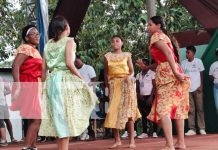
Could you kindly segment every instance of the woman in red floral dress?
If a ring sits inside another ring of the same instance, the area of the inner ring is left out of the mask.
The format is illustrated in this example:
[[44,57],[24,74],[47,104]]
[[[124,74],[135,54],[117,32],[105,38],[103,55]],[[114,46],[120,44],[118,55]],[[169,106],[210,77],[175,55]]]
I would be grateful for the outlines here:
[[[161,124],[164,131],[166,142],[166,147],[162,150],[175,150],[175,148],[180,148],[185,149],[186,147],[184,140],[184,119],[188,118],[189,104],[189,95],[190,79],[185,76],[179,64],[178,65],[179,60],[178,47],[175,46],[175,40],[170,40],[166,31],[165,26],[161,17],[159,16],[155,16],[150,19],[148,26],[148,31],[151,35],[150,44],[150,52],[152,56],[155,61],[156,67],[156,75],[155,79],[156,83],[156,89],[155,98],[153,104],[152,109],[148,117],[148,119]],[[177,141],[175,146],[173,142],[172,130],[172,126],[171,119],[175,120],[177,131]],[[145,70],[152,66],[144,66]],[[141,61],[138,61],[137,64],[142,65]]]

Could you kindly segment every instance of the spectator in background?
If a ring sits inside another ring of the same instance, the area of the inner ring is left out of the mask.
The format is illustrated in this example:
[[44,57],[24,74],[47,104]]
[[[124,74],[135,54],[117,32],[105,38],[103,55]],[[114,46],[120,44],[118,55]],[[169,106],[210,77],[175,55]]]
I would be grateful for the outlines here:
[[10,94],[11,92],[11,90],[9,86],[9,82],[4,79],[0,77],[0,84],[4,84],[4,98],[1,98],[0,103],[1,108],[0,108],[2,112],[4,115],[1,116],[4,117],[0,119],[4,119],[4,121],[5,123],[10,136],[11,142],[16,142],[14,143],[18,142],[18,141],[14,139],[13,133],[12,124],[9,118],[10,117],[9,115],[9,111],[8,106],[6,100],[6,95]]
[[[78,71],[82,77],[88,85],[93,88],[95,88],[91,86],[95,86],[94,84],[92,85],[92,82],[96,82],[96,74],[94,68],[92,66],[85,64],[84,63],[81,59],[79,55],[76,55],[75,64],[75,65],[78,70]],[[81,140],[89,140],[90,138],[94,140],[95,140],[96,137],[95,136],[94,130],[93,130],[91,121],[90,119],[90,123],[88,129],[82,133],[81,138]],[[99,110],[98,104],[97,106],[96,104],[95,108],[92,112],[91,116],[96,116],[96,112],[95,110],[98,109]]]
[[[121,135],[121,138],[126,139],[124,138],[129,138],[128,128],[128,124],[126,124],[124,133]],[[137,135],[137,130],[136,132],[137,128],[137,122],[135,122],[134,125],[134,139]]]
[[[142,115],[142,134],[136,137],[141,139],[143,138],[147,138],[148,136],[148,121],[147,117],[151,110],[151,106],[154,98],[155,90],[155,72],[149,69],[150,70],[145,70],[142,68],[141,67],[142,71],[136,75],[136,80],[138,100],[138,105],[140,112]],[[156,123],[152,123],[154,131],[153,132],[153,137],[157,137],[157,125]],[[148,59],[142,59],[142,60],[146,66],[150,65],[150,63]]]
[[[98,88],[97,93],[96,93],[100,101],[100,102],[99,106],[102,113],[101,115],[104,120],[101,121],[103,121],[102,123],[103,127],[105,126],[103,125],[104,123],[105,118],[107,113],[109,101],[108,94],[106,97],[105,89],[104,74],[104,68],[102,68],[101,70],[100,68],[99,78],[99,82],[101,82],[98,86]],[[103,138],[104,139],[113,138],[112,131],[112,129],[110,128],[104,128],[104,133]]]
[[183,69],[185,74],[189,76],[191,80],[191,85],[189,95],[189,101],[190,107],[188,121],[189,130],[184,134],[187,136],[196,135],[196,126],[195,121],[197,117],[197,126],[201,135],[205,135],[206,134],[205,129],[204,111],[203,106],[203,76],[204,66],[200,58],[195,58],[196,48],[193,46],[189,46],[187,47],[186,48],[186,59],[182,61],[181,65]]
[[213,92],[214,96],[215,104],[217,114],[218,116],[218,47],[215,52],[216,58],[217,60],[210,66],[209,75],[211,79],[212,80],[214,85],[213,88]]
[[8,86],[5,83],[5,82],[1,76],[0,78],[0,146],[7,146],[8,144],[7,145],[6,134],[6,130],[4,122],[4,119],[9,117],[9,113],[8,115],[7,111],[8,113],[7,109],[8,109],[6,105],[6,101],[5,97],[6,91],[10,90]]
[[85,81],[86,83],[87,81],[87,84],[91,85],[92,83],[90,82],[96,82],[96,74],[94,68],[92,66],[85,64],[84,64],[79,55],[76,55],[75,64],[75,65],[78,70],[78,71]]

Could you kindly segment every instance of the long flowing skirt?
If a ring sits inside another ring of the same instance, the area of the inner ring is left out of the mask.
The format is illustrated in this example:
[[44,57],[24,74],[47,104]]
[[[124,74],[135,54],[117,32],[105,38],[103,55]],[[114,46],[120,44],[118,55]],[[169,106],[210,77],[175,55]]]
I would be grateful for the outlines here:
[[43,105],[42,122],[40,128],[39,135],[44,136],[53,136],[61,138],[80,135],[89,125],[89,121],[90,115],[97,101],[97,97],[93,92],[91,88],[89,88],[87,84],[79,78],[68,71],[64,71],[58,70],[60,71],[54,71],[51,73],[46,81],[46,88],[43,95]]
[[139,118],[141,117],[141,115],[138,109],[137,104],[136,89],[134,80],[132,80],[127,83],[124,80],[124,78],[115,78],[111,80],[110,79],[109,86],[109,106],[104,125],[107,128],[113,128],[120,129],[124,129],[127,121],[128,121],[128,118],[132,118],[134,122],[135,121]]
[[[153,101],[152,109],[148,117],[148,119],[149,119],[155,122],[159,123],[160,119],[160,116],[169,115],[170,115],[171,119],[184,119],[188,118],[189,104],[189,96],[190,80],[187,76],[183,82],[179,81],[174,75],[170,66],[168,62],[164,62],[159,64],[156,70],[156,79],[155,77],[156,85],[156,90],[154,102]],[[183,72],[180,66],[177,63],[177,68],[179,72]]]

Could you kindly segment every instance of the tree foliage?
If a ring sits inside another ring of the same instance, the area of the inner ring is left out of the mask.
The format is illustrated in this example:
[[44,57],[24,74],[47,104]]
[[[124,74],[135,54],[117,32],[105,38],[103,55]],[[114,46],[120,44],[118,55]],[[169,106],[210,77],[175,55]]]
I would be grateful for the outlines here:
[[117,34],[121,35],[124,39],[124,51],[130,51],[133,55],[134,58],[139,57],[145,55],[146,45],[145,46],[146,36],[145,29],[147,17],[146,16],[146,9],[143,1],[139,0],[121,0],[117,1],[111,0],[104,1],[100,0],[94,0],[90,5],[86,15],[79,33],[78,34],[77,39],[80,43],[79,52],[85,62],[95,67],[98,73],[98,70],[103,67],[103,56],[106,52],[111,51],[111,37]]
[[[132,53],[133,61],[140,57],[149,57],[148,50],[148,35],[146,32],[147,19],[146,4],[146,0],[93,0],[89,7],[77,37],[76,37],[80,44],[78,50],[85,63],[92,65],[98,73],[103,66],[103,56],[106,52],[111,51],[111,37],[116,34],[121,35],[124,39],[124,51],[128,51]],[[20,38],[21,29],[25,24],[25,1],[17,0],[22,8],[20,9],[11,9],[13,8],[12,4],[7,1],[9,0],[1,0],[0,3],[1,8],[0,13],[1,24],[0,31],[0,60],[5,60],[12,53],[11,49],[14,49],[21,43],[21,36]],[[200,27],[198,23],[176,0],[156,0],[157,14],[163,16],[167,25],[167,29],[171,32],[176,32]],[[49,4],[49,16],[52,17],[58,0],[48,0]],[[8,50],[6,49],[7,45],[12,47]]]
[[[0,29],[0,61],[4,60],[7,58],[13,53],[12,50],[13,49],[20,43],[20,38],[21,40],[19,33],[25,22],[25,18],[23,14],[23,9],[17,10],[19,9],[14,8],[14,5],[6,0],[1,0],[0,3],[1,8],[0,13],[1,26]],[[23,6],[22,2],[18,2],[22,5],[20,6]]]
[[[90,5],[80,30],[77,36],[80,46],[78,50],[84,61],[88,64],[92,65],[98,72],[103,66],[103,56],[106,52],[111,51],[110,42],[111,44],[111,37],[116,34],[120,35],[125,39],[124,46],[124,51],[130,51],[133,55],[133,62],[138,58],[149,57],[148,50],[148,35],[146,34],[147,18],[146,5],[146,1],[138,0],[94,0]],[[167,28],[170,32],[174,32],[183,31],[192,28],[196,28],[200,26],[194,19],[177,1],[173,0],[157,0],[156,6],[157,10],[157,15],[161,15],[165,19]]]
[[179,32],[188,30],[192,29],[200,28],[201,26],[193,16],[189,14],[189,12],[176,0],[166,0],[162,2],[160,1],[162,0],[157,0],[157,15],[163,16],[167,25],[167,30],[168,30],[173,33],[174,32]]
[[[1,26],[0,29],[0,61],[3,61],[10,57],[9,56],[13,55],[15,49],[20,45],[22,41],[21,34],[22,29],[25,25],[30,23],[26,23],[26,4],[24,0],[15,0],[14,2],[10,2],[7,0],[1,0],[0,3],[0,8],[1,6],[0,13]],[[57,4],[58,0],[48,0],[49,5],[49,13],[50,19],[53,14]],[[2,65],[9,66],[10,66],[10,62],[6,62]],[[21,7],[15,7],[15,5]]]

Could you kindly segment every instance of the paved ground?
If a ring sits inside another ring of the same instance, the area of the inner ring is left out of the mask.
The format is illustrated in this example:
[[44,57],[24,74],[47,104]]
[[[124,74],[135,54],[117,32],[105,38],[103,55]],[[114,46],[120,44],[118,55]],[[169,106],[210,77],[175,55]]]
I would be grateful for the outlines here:
[[[196,136],[186,137],[185,139],[187,146],[187,150],[218,150],[218,134],[211,134],[203,136],[198,135]],[[106,140],[86,141],[72,141],[70,144],[70,150],[105,150],[109,148],[113,143],[113,139],[108,139]],[[163,138],[149,138],[145,139],[136,139],[136,146],[135,150],[159,150],[163,147],[165,143]],[[41,150],[56,150],[56,144],[54,143],[39,143],[38,145],[38,149]],[[18,143],[20,144],[12,144],[7,147],[0,147],[0,149],[7,150],[21,150],[23,143]],[[116,149],[123,150],[129,150],[128,145],[128,140],[122,140],[123,145]]]

